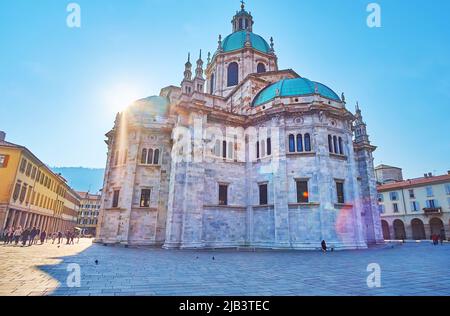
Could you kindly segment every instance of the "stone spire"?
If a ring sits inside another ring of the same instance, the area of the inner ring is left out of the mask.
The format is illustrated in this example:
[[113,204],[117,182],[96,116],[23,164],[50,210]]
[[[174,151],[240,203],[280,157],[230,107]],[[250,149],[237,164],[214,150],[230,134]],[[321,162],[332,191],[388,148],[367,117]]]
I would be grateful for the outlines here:
[[192,65],[190,61],[190,53],[188,53],[188,59],[185,65],[184,78],[186,80],[191,80],[192,78]]
[[192,65],[190,61],[190,52],[188,55],[188,59],[185,65],[184,77],[182,83],[181,82],[182,93],[189,94],[191,94],[193,91],[192,71]]
[[194,90],[200,92],[204,92],[204,88],[205,80],[203,76],[203,65],[204,63],[202,59],[202,51],[200,50],[199,58],[197,61],[197,65],[195,73],[196,73],[194,80]]
[[367,126],[363,119],[362,113],[359,106],[359,104],[357,101],[356,108],[356,112],[355,117],[356,119],[354,123],[355,137],[355,143],[359,144],[364,143],[368,145],[370,145],[369,135],[367,133]]
[[270,47],[271,47],[269,52],[272,54],[274,54],[275,50],[274,49],[274,40],[272,36],[270,39]]
[[203,63],[202,56],[202,52],[200,49],[200,53],[199,58],[197,61],[196,74],[196,78],[203,78]]
[[223,50],[222,41],[222,37],[223,36],[219,35],[218,42],[218,47],[217,51],[220,52],[224,51]]

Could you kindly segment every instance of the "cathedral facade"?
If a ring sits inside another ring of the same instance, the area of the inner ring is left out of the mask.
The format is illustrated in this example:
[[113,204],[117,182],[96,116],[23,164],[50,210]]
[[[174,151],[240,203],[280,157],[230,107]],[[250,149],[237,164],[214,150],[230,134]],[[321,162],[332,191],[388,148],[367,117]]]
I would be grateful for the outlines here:
[[185,65],[184,77],[180,86],[169,86],[162,89],[159,95],[137,101],[117,116],[114,127],[107,135],[108,152],[97,237],[97,242],[111,244],[161,246],[168,249],[205,248],[225,248],[318,249],[323,239],[334,249],[353,249],[366,248],[368,244],[383,242],[372,153],[377,148],[371,145],[359,106],[354,115],[347,109],[344,95],[339,96],[326,85],[304,78],[291,69],[280,70],[272,38],[269,42],[253,32],[253,18],[243,4],[232,20],[232,33],[225,38],[219,37],[217,51],[204,62],[201,53],[193,69],[190,58]]

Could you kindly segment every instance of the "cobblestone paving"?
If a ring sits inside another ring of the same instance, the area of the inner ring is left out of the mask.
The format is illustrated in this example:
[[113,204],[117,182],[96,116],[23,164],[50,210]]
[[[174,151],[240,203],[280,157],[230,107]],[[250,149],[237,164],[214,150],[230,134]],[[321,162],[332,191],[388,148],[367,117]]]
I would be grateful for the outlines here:
[[[450,295],[450,245],[436,246],[426,243],[382,246],[372,250],[336,252],[325,254],[318,252],[284,252],[191,251],[168,251],[157,249],[138,249],[92,245],[90,240],[83,240],[74,246],[46,244],[42,246],[23,247],[0,246],[0,295],[61,295],[65,296],[104,295],[250,295],[254,296],[275,295]],[[369,289],[366,282],[368,276],[367,267],[370,263],[378,263],[381,268],[381,288]],[[74,263],[79,264],[81,269],[81,288],[71,288],[67,285],[68,265]]]

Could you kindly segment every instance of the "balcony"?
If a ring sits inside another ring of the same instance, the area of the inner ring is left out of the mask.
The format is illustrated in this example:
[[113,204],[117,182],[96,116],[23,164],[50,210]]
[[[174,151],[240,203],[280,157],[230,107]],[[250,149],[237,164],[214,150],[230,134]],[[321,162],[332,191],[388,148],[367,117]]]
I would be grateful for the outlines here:
[[425,213],[425,215],[437,215],[442,214],[442,208],[440,207],[435,207],[433,208],[424,208],[423,210]]

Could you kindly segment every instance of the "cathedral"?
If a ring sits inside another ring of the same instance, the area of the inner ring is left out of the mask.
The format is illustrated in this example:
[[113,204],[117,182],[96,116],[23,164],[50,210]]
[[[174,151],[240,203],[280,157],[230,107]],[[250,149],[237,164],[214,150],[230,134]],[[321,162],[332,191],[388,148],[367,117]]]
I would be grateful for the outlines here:
[[237,248],[290,249],[313,250],[319,248],[323,240],[334,250],[367,248],[369,244],[383,243],[373,160],[375,146],[371,145],[359,105],[354,114],[347,109],[344,94],[339,95],[326,85],[303,77],[291,69],[279,69],[273,39],[268,41],[255,33],[253,17],[243,3],[232,19],[232,33],[223,38],[219,35],[217,50],[204,61],[201,52],[194,66],[188,56],[181,85],[162,88],[159,95],[138,100],[117,116],[113,129],[106,134],[108,151],[101,205],[101,210],[96,241],[100,243],[162,247],[166,249]]

